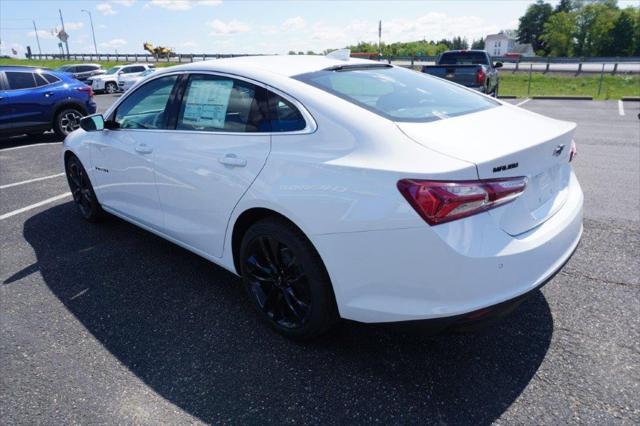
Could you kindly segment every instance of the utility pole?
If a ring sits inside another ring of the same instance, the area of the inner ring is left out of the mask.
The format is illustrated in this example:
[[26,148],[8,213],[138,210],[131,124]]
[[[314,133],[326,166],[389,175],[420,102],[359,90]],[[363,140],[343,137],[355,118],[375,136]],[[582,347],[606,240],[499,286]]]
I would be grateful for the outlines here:
[[64,42],[66,48],[66,52],[68,58],[69,56],[68,37],[64,25],[63,17],[62,16],[61,9],[59,9],[59,14],[61,22],[62,28],[63,33],[66,35]]
[[379,35],[378,47],[378,51],[379,57],[382,56],[381,51],[381,39],[382,25],[381,20],[379,20],[378,37]]
[[92,32],[94,47],[96,55],[98,55],[97,43],[96,43],[94,27],[93,23],[92,18],[91,12],[85,9],[80,10],[83,12],[85,12],[89,15],[91,28]]
[[37,42],[39,54],[42,54],[41,50],[41,46],[40,45],[38,31],[36,25],[35,20],[31,21],[33,22],[34,31]]

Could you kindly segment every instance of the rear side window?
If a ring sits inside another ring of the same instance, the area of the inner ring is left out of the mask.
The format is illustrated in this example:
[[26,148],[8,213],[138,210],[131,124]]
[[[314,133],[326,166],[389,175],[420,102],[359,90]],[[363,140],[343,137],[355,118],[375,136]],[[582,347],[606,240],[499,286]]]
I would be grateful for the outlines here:
[[10,90],[31,88],[36,87],[36,83],[33,74],[29,72],[16,72],[7,71],[5,74],[7,78]]
[[264,98],[263,89],[250,83],[222,76],[202,75],[195,74],[190,77],[182,102],[177,124],[177,130],[241,132],[265,132],[270,130]]
[[351,67],[344,69],[326,70],[300,75],[294,78],[330,93],[393,121],[406,122],[427,122],[466,114],[498,106],[499,103],[469,90],[425,74],[403,68],[374,65],[363,67]]
[[269,93],[269,102],[271,113],[271,131],[276,132],[283,132],[303,130],[306,126],[306,122],[299,110],[290,102],[277,94]]
[[51,74],[47,73],[42,73],[41,75],[50,83],[54,83],[59,81],[61,80],[57,77]]
[[49,83],[43,76],[38,73],[34,73],[34,77],[36,81],[37,86],[43,86],[49,84]]

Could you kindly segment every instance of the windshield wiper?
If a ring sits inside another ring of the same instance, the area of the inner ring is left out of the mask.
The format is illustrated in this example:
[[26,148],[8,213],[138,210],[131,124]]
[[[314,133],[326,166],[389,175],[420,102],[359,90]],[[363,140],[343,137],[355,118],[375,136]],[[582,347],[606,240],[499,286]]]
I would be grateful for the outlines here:
[[389,64],[348,64],[343,65],[337,65],[329,67],[324,69],[326,71],[343,71],[356,70],[367,69],[386,68],[390,68],[393,66]]

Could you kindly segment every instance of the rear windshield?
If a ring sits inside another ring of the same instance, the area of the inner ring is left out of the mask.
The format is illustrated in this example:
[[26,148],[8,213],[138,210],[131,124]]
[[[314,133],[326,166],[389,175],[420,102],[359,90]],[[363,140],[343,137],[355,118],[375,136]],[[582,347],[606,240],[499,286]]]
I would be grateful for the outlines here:
[[498,106],[499,103],[461,87],[422,73],[398,67],[375,66],[367,68],[351,68],[340,70],[326,70],[300,75],[294,78],[335,95],[393,121],[412,122],[426,122],[470,113]]
[[442,54],[438,63],[442,65],[488,65],[488,62],[486,54],[482,52],[462,51],[460,52],[446,52]]

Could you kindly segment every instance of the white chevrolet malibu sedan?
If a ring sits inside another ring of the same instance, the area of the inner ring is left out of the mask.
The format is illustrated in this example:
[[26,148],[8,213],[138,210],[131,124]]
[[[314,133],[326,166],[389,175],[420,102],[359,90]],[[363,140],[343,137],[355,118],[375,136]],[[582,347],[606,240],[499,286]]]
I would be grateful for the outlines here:
[[396,66],[337,56],[244,57],[188,64],[158,71],[127,92],[105,114],[83,118],[81,129],[68,136],[64,144],[64,164],[72,194],[83,217],[94,222],[106,211],[183,247],[241,276],[248,294],[266,322],[286,337],[309,338],[327,330],[341,318],[370,323],[425,320],[454,327],[493,318],[508,312],[529,293],[546,283],[569,259],[581,239],[583,194],[572,168],[574,124],[545,117],[482,95],[446,81]]

